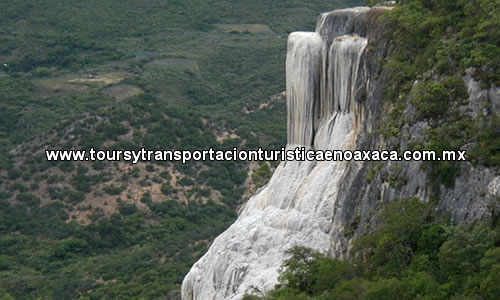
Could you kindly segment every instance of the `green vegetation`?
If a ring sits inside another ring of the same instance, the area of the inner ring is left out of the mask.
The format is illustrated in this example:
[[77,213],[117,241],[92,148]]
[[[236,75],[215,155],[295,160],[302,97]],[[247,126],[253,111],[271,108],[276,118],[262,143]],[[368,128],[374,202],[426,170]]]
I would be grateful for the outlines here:
[[449,0],[442,1],[432,0],[409,0],[405,1],[389,14],[389,18],[396,23],[394,28],[393,39],[397,46],[397,51],[390,59],[390,66],[402,66],[398,73],[402,80],[414,78],[430,70],[443,74],[453,75],[457,72],[469,67],[478,68],[478,78],[485,80],[485,83],[492,83],[499,78],[500,66],[499,50],[496,46],[500,41],[497,33],[498,19],[498,2],[494,0],[453,1]]
[[444,78],[441,82],[432,81],[416,84],[412,90],[412,104],[417,108],[417,118],[422,120],[431,119],[437,120],[446,117],[449,109],[455,101],[465,100],[468,94],[462,79],[455,77]]
[[0,286],[16,299],[34,299],[40,296],[50,299],[120,299],[141,297],[151,299],[167,295],[171,291],[178,290],[183,277],[190,267],[206,250],[211,240],[233,222],[235,217],[234,211],[227,207],[210,203],[203,205],[192,204],[185,206],[173,201],[158,203],[149,203],[151,211],[145,212],[130,204],[120,204],[119,213],[86,226],[79,225],[73,221],[69,221],[63,203],[57,202],[41,207],[20,203],[15,205],[1,199],[0,222]]
[[[498,32],[500,22],[498,10],[499,4],[496,0],[457,1],[453,0],[409,0],[399,2],[395,9],[383,17],[393,30],[391,32],[395,50],[387,59],[383,67],[387,80],[386,97],[388,101],[389,118],[380,127],[380,131],[386,138],[401,137],[401,128],[406,124],[412,125],[417,122],[425,122],[431,127],[426,133],[426,143],[413,145],[415,149],[436,150],[440,155],[443,150],[461,150],[467,145],[468,158],[472,163],[497,168],[500,157],[498,122],[498,116],[489,112],[488,107],[483,107],[480,113],[472,116],[464,112],[463,108],[469,104],[467,100],[469,95],[462,78],[467,71],[486,88],[500,84],[500,50],[496,45],[500,42]],[[429,175],[430,182],[437,188],[442,184],[451,188],[460,172],[461,164],[456,162],[433,162],[424,165]],[[413,107],[416,112],[404,113],[407,107]],[[380,1],[369,1],[373,4]]]
[[444,217],[435,212],[430,205],[423,204],[415,200],[401,200],[386,205],[379,218],[380,222],[373,233],[357,240],[350,259],[344,260],[332,259],[306,248],[296,247],[288,251],[289,258],[282,265],[279,283],[274,290],[263,296],[246,296],[245,299],[403,299],[497,299],[500,294],[498,274],[500,267],[500,224],[480,222],[468,226],[454,227]]
[[261,187],[265,185],[268,182],[272,175],[272,171],[269,162],[265,162],[260,165],[258,169],[253,172],[252,176],[252,180],[257,187]]

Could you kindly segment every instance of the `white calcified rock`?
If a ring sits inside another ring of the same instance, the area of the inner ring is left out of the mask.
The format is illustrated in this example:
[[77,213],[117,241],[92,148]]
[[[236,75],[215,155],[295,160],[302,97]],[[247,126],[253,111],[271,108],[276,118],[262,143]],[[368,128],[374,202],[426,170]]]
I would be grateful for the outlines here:
[[315,111],[319,102],[319,86],[322,62],[322,52],[323,42],[321,37],[318,33],[306,32],[294,32],[289,35],[287,56],[286,63],[286,88],[288,119],[287,128],[288,132],[287,136],[289,144],[311,145],[314,131],[314,120],[317,114]]
[[[342,251],[337,240],[343,236],[343,226],[339,216],[344,208],[337,203],[342,181],[348,162],[302,162],[288,161],[280,164],[267,186],[249,200],[235,223],[215,240],[209,250],[193,267],[183,281],[182,294],[184,300],[229,299],[240,299],[254,288],[264,291],[272,289],[277,282],[278,270],[285,256],[285,251],[294,246],[305,246],[325,253],[339,255]],[[321,16],[315,33],[296,32],[289,36],[286,68],[288,119],[288,150],[298,146],[319,149],[353,149],[356,139],[361,110],[355,102],[356,80],[361,59],[367,43],[365,15],[370,8],[359,8],[335,11]]]
[[491,196],[496,197],[500,197],[500,176],[496,176],[488,185],[488,192]]

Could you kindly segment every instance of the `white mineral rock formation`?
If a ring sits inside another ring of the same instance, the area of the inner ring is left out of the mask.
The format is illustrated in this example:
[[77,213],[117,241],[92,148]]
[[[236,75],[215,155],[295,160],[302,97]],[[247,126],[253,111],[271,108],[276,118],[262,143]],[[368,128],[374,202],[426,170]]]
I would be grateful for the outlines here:
[[[184,300],[240,299],[255,288],[264,291],[272,289],[277,282],[278,270],[285,257],[285,251],[294,246],[304,246],[334,255],[342,254],[338,241],[343,235],[343,226],[338,217],[343,208],[337,201],[347,162],[294,162],[288,161],[280,164],[269,183],[247,202],[236,222],[215,240],[209,250],[192,268],[183,281],[182,296]],[[367,43],[367,30],[366,15],[371,9],[363,7],[335,11],[320,15],[315,33],[298,32],[289,34],[286,71],[288,118],[288,148],[302,147],[320,149],[353,149],[361,120],[363,107],[355,101],[355,94],[358,88],[357,78],[361,70],[360,65]]]

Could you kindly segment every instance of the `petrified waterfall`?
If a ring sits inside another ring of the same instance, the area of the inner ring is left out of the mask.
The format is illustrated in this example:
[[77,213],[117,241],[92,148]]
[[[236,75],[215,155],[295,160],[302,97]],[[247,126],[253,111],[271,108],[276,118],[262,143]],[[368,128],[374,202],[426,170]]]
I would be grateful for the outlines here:
[[[236,222],[216,239],[208,251],[193,267],[183,281],[182,294],[184,300],[227,299],[241,299],[245,293],[257,289],[264,292],[272,288],[277,282],[278,270],[285,256],[285,251],[294,246],[306,246],[331,255],[343,255],[346,245],[342,221],[339,217],[346,208],[338,200],[346,170],[349,162],[303,162],[287,161],[279,165],[269,183],[248,201]],[[363,120],[363,104],[358,99],[370,80],[363,67],[364,54],[367,48],[369,27],[367,17],[372,9],[363,7],[335,11],[321,15],[315,32],[296,32],[289,35],[286,69],[288,124],[288,149],[300,146],[318,149],[353,149]]]
[[318,106],[320,98],[319,90],[321,76],[322,58],[322,50],[323,42],[321,37],[318,33],[304,32],[296,32],[289,35],[288,43],[288,50],[286,62],[286,87],[288,120],[287,127],[287,140],[289,145],[310,145],[314,136],[314,128],[316,124],[313,124],[318,114]]

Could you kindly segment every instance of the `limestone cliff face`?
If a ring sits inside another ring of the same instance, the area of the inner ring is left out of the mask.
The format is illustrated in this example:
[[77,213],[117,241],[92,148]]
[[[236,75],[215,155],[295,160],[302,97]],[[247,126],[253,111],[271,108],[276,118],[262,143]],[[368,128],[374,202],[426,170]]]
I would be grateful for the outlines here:
[[[249,200],[243,208],[237,221],[214,241],[208,252],[194,265],[184,280],[182,288],[182,299],[241,299],[245,293],[251,293],[255,288],[264,292],[273,288],[277,282],[278,270],[285,256],[285,251],[294,246],[305,246],[333,256],[342,256],[347,253],[352,239],[365,231],[364,223],[370,222],[379,203],[394,200],[401,197],[418,197],[423,201],[429,201],[430,195],[426,183],[426,176],[418,162],[401,163],[398,170],[410,180],[403,187],[391,188],[384,179],[384,174],[394,166],[390,162],[368,179],[369,164],[365,162],[289,162],[281,162],[268,184]],[[384,119],[382,92],[385,74],[380,74],[380,62],[392,50],[383,23],[377,21],[377,17],[389,9],[358,7],[321,14],[315,32],[296,32],[289,35],[286,69],[288,124],[288,148],[303,147],[325,150],[385,149],[388,143],[373,132],[374,125]],[[454,190],[442,190],[441,208],[448,211],[460,222],[487,214],[486,204],[476,201],[480,194],[500,192],[498,180],[488,169],[475,169],[465,163],[461,177],[456,181],[475,184],[474,189],[458,185]],[[409,140],[421,137],[426,124],[417,124],[403,129]],[[498,90],[487,92],[496,94],[498,102]]]

